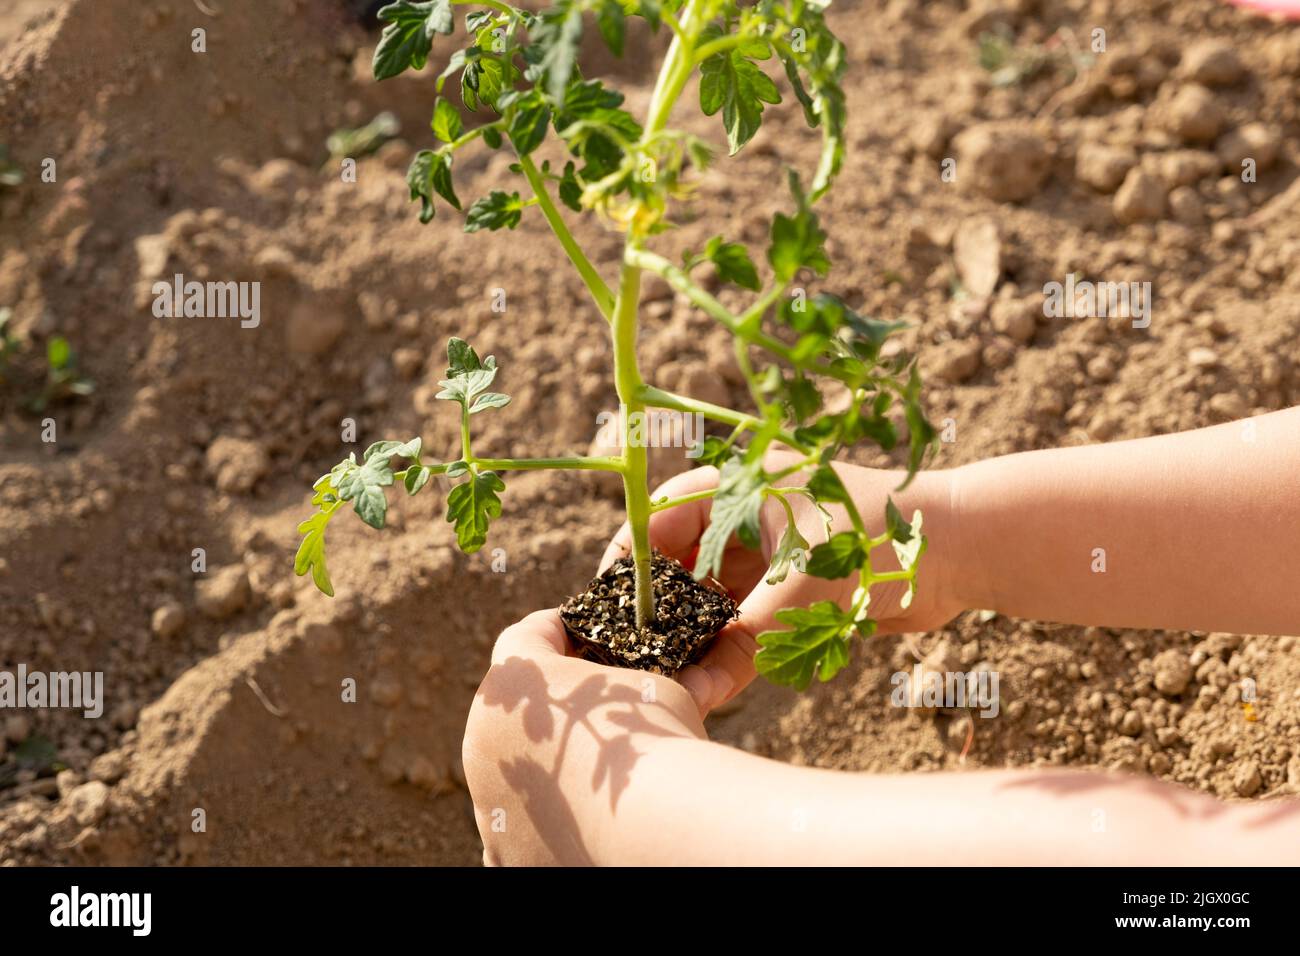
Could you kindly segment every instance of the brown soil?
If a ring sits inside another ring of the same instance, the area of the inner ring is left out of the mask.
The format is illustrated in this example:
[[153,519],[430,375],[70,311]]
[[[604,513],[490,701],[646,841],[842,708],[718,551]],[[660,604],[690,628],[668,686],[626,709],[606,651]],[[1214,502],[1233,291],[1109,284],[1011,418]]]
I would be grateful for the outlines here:
[[[512,404],[482,419],[482,454],[553,455],[590,447],[599,410],[616,407],[601,323],[537,216],[512,233],[464,237],[453,215],[419,227],[401,175],[413,149],[425,146],[433,94],[428,79],[367,80],[370,43],[342,2],[225,0],[211,17],[190,0],[69,0],[19,8],[23,17],[52,10],[25,34],[1,13],[0,138],[28,174],[21,187],[0,190],[0,300],[31,343],[66,335],[96,393],[57,409],[58,443],[41,442],[41,423],[8,399],[0,411],[0,669],[103,670],[108,704],[98,722],[62,711],[5,714],[0,760],[13,767],[47,741],[66,770],[53,780],[24,767],[0,793],[0,863],[475,863],[481,856],[457,760],[465,713],[500,628],[583,587],[620,519],[617,479],[532,473],[509,476],[504,515],[480,555],[459,555],[441,513],[442,488],[394,501],[384,533],[341,518],[330,531],[333,602],[288,571],[311,482],[343,454],[378,438],[422,436],[432,456],[456,449],[457,424],[434,399],[446,338],[458,334],[499,359]],[[849,46],[850,152],[825,220],[835,267],[825,287],[880,318],[909,320],[928,375],[931,418],[949,426],[941,467],[1007,452],[1186,429],[1295,403],[1300,325],[1300,31],[1206,0],[1136,4],[1019,0],[992,5],[885,0],[838,4],[832,19]],[[860,643],[849,671],[803,695],[758,684],[709,724],[717,739],[798,764],[887,771],[1046,764],[1129,769],[1228,797],[1267,798],[1300,790],[1300,660],[1294,639],[1062,627],[973,613],[913,642],[927,659],[1001,673],[1001,716],[978,723],[963,764],[968,716],[890,707],[890,675],[915,660],[908,641]],[[782,201],[783,165],[809,165],[814,146],[790,103],[767,110],[763,131],[744,154],[707,174],[693,218],[664,241],[670,257],[719,233],[755,244]],[[663,288],[649,289],[645,365],[660,384],[744,406],[725,333]],[[1001,87],[975,62],[978,35],[1001,24],[1022,44],[1046,43],[1060,26],[1086,47],[1095,26],[1107,29],[1108,51],[1075,82],[1055,66]],[[153,317],[148,286],[179,271],[189,277],[263,281],[262,324]],[[1068,275],[1154,283],[1153,323],[1044,318],[1039,290]],[[356,184],[323,165],[329,132],[365,123],[385,108],[399,114],[405,136],[361,162]],[[509,181],[508,157],[478,154],[457,165],[459,194],[474,197]],[[635,56],[615,68],[635,110],[645,105],[650,56]],[[618,236],[589,221],[578,232],[598,261],[613,261]],[[1261,157],[1256,183],[1236,175],[1242,141]],[[678,453],[655,464],[662,475],[690,464]],[[191,53],[190,30],[202,26],[209,52]],[[58,183],[40,182],[44,158],[57,159]],[[717,118],[687,124],[719,142]],[[356,445],[340,443],[344,418],[357,423]],[[938,178],[947,157],[957,158],[957,183]],[[205,550],[208,573],[191,573],[194,548]],[[494,289],[506,289],[508,311],[493,311]]]
[[651,564],[656,620],[639,630],[636,625],[635,569],[631,556],[617,560],[584,591],[565,602],[559,611],[567,633],[584,658],[601,663],[650,671],[671,676],[703,655],[719,631],[736,616],[736,604],[729,596],[697,580],[680,562],[655,552]]

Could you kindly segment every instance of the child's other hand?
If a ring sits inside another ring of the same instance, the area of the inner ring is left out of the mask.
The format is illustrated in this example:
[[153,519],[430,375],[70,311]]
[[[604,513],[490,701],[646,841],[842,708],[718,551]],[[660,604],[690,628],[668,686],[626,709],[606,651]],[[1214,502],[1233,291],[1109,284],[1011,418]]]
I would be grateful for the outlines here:
[[[735,537],[727,546],[719,579],[740,603],[739,617],[722,631],[700,663],[683,669],[677,677],[695,699],[703,714],[733,698],[756,676],[753,659],[758,647],[755,637],[766,630],[785,629],[773,616],[779,610],[829,599],[847,608],[857,584],[856,577],[830,581],[791,570],[783,582],[767,584],[768,565],[786,526],[786,513],[778,501],[769,497],[761,514],[761,552],[748,550]],[[929,630],[941,626],[965,608],[956,594],[948,568],[957,566],[951,536],[949,472],[920,473],[904,493],[895,492],[905,474],[838,463],[835,467],[873,536],[883,531],[885,499],[890,495],[908,520],[917,507],[923,512],[923,528],[932,545],[922,558],[917,593],[906,611],[899,604],[907,588],[902,582],[883,583],[872,588],[871,615],[879,623],[879,634]],[[711,499],[702,499],[654,513],[650,521],[651,545],[691,567],[701,535],[709,522]],[[655,491],[652,498],[677,497],[717,487],[718,470],[708,466],[677,475]],[[814,547],[827,539],[823,517],[804,495],[789,497],[801,535]],[[601,560],[600,571],[631,550],[630,528],[625,524],[617,533]],[[891,548],[883,547],[871,552],[877,571],[898,568]],[[791,453],[773,452],[764,463],[770,473],[799,460]],[[852,527],[842,508],[832,507],[832,534]],[[802,484],[807,475],[795,475],[782,484]]]
[[607,818],[616,810],[637,761],[659,743],[671,738],[704,738],[704,732],[695,703],[682,687],[669,679],[642,671],[601,666],[572,656],[557,609],[536,612],[502,632],[493,650],[491,665],[476,694],[469,713],[462,752],[465,775],[485,849],[485,864],[587,864],[595,862],[590,822]]

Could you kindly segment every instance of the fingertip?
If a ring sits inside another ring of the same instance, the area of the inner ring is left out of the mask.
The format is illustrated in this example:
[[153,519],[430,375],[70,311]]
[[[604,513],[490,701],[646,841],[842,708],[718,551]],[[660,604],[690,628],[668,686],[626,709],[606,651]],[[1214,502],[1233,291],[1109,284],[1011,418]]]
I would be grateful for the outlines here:
[[688,665],[676,674],[677,681],[688,691],[695,703],[702,717],[707,714],[713,693],[713,681],[709,674],[704,668],[697,665]]
[[511,657],[531,657],[547,653],[565,654],[567,649],[567,637],[557,608],[534,611],[518,622],[506,628],[497,639],[492,652],[492,663],[499,663]]

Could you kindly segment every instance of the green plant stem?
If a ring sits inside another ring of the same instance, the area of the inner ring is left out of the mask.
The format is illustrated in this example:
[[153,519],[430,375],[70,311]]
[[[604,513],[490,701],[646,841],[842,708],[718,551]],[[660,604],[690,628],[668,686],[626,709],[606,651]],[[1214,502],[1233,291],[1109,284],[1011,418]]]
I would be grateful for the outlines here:
[[495,471],[556,469],[579,470],[597,470],[623,472],[623,461],[621,457],[601,456],[588,457],[561,457],[522,459],[504,458],[475,458],[474,463],[482,468]]
[[[765,295],[741,317],[736,316],[712,295],[694,283],[685,271],[660,255],[643,250],[630,250],[627,259],[645,270],[658,274],[675,290],[683,294],[696,306],[723,325],[734,335],[781,358],[793,365],[799,366],[804,363],[797,362],[791,348],[760,330],[756,321],[780,294],[780,289]],[[817,366],[809,370],[835,377],[829,369]],[[756,309],[761,304],[761,310]]]
[[[762,419],[721,406],[669,392],[644,384],[639,391],[639,397],[645,405],[691,413],[698,413],[714,420],[749,430],[757,430],[766,424]],[[810,449],[787,431],[781,430],[776,433],[777,440],[804,454],[811,454]]]
[[638,629],[654,621],[655,612],[651,570],[651,550],[649,540],[649,519],[651,512],[648,484],[648,453],[643,441],[632,439],[632,423],[643,418],[646,402],[639,396],[643,385],[637,364],[636,350],[638,309],[640,289],[640,269],[626,264],[622,271],[619,294],[613,320],[613,340],[616,389],[621,402],[627,410],[623,425],[622,446],[623,477],[626,511],[632,538],[632,553],[635,570],[636,614]]
[[[655,611],[649,537],[650,499],[648,485],[648,454],[643,442],[632,442],[632,422],[641,418],[646,406],[642,392],[645,387],[638,368],[636,351],[641,269],[630,258],[640,246],[642,238],[631,224],[626,239],[617,300],[611,324],[612,330],[616,388],[620,401],[627,410],[623,428],[623,475],[626,511],[632,539],[632,554],[635,570],[636,616],[638,629],[654,621]],[[694,67],[692,53],[699,0],[687,0],[655,85],[648,109],[641,143],[651,142],[663,129]]]
[[520,156],[519,161],[540,208],[549,225],[583,280],[605,320],[611,320],[615,302],[614,294],[598,273],[572,235],[550,196],[544,178],[529,156]]
[[705,500],[714,496],[718,493],[718,488],[709,488],[701,491],[672,498],[664,498],[651,500],[651,512],[655,513],[695,501]]
[[513,17],[515,12],[510,6],[503,2],[498,2],[498,0],[450,0],[451,5],[470,5],[484,7],[491,9],[502,15]]

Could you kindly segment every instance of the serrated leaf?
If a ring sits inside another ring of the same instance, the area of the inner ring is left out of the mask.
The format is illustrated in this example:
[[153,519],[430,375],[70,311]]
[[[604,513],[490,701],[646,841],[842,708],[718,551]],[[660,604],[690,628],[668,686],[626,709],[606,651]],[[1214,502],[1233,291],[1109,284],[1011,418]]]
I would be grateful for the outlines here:
[[825,275],[831,266],[824,250],[825,233],[820,229],[817,218],[808,208],[802,208],[793,217],[778,213],[773,220],[768,258],[779,280],[785,282],[793,279],[800,268],[809,268],[819,275]]
[[407,172],[407,182],[412,200],[421,199],[420,222],[426,224],[435,217],[434,194],[440,195],[456,209],[460,209],[460,203],[453,190],[450,175],[451,156],[429,150],[421,150],[414,156]]
[[913,533],[912,527],[904,518],[891,498],[887,498],[885,515],[886,519],[886,530],[890,535],[892,540],[901,543],[907,543],[912,539]]
[[770,56],[766,41],[755,38],[737,48],[708,58],[701,66],[699,95],[701,109],[707,115],[713,115],[721,109],[730,152],[733,156],[753,137],[760,127],[765,103],[776,104],[782,100],[775,84],[751,59]]
[[723,554],[731,537],[735,534],[748,548],[757,549],[760,543],[760,515],[766,478],[759,464],[732,458],[722,466],[719,478],[718,490],[712,501],[709,525],[701,537],[694,575],[698,581],[721,571]]
[[466,107],[476,112],[481,105],[493,106],[505,87],[505,68],[502,61],[486,54],[479,47],[471,47],[466,52],[465,66],[461,76],[461,90],[462,100]]
[[469,409],[471,415],[488,409],[505,407],[510,401],[510,397],[502,393],[486,392],[478,396],[473,402]]
[[498,493],[504,490],[505,484],[494,472],[487,471],[471,476],[469,480],[455,486],[448,495],[446,517],[448,522],[454,523],[459,547],[466,555],[478,551],[485,543],[490,521],[500,516],[502,508]]
[[806,690],[815,675],[823,682],[829,680],[847,665],[849,659],[848,638],[855,625],[854,620],[832,601],[821,601],[806,609],[789,609],[778,611],[775,616],[778,622],[789,625],[790,630],[763,632],[756,637],[760,648],[754,660],[756,671],[775,683]]
[[387,506],[387,500],[383,489],[394,482],[393,470],[387,458],[377,456],[359,465],[351,460],[330,477],[340,499],[353,501],[356,513],[367,524],[377,529],[384,528]]
[[713,263],[721,279],[756,292],[761,287],[756,267],[744,245],[738,242],[724,242],[721,236],[715,236],[709,240],[700,258]]
[[457,109],[445,98],[438,98],[431,123],[431,128],[437,138],[448,144],[454,141],[463,133],[463,122]]
[[399,0],[381,8],[376,15],[386,23],[373,57],[372,68],[375,79],[382,80],[398,75],[408,68],[419,70],[426,64],[434,34],[450,35],[453,31],[454,21],[450,0],[428,0],[424,2]]
[[310,572],[315,586],[323,593],[331,597],[335,595],[327,569],[325,557],[325,531],[332,511],[319,511],[298,525],[297,531],[304,536],[295,555],[294,564],[295,574],[300,576]]
[[431,473],[429,468],[425,466],[412,464],[407,470],[403,482],[407,495],[414,495],[424,487],[430,479]]
[[828,465],[822,465],[816,469],[810,478],[806,487],[816,500],[823,502],[845,504],[851,501],[850,495],[836,472]]
[[581,202],[583,187],[578,181],[575,174],[575,164],[569,160],[566,165],[558,187],[558,195],[562,202],[569,208],[576,212],[581,212],[583,208]]
[[712,466],[721,468],[726,462],[741,454],[742,450],[729,442],[716,436],[706,436],[702,444],[700,453],[694,458],[698,466]]
[[911,536],[907,541],[903,542],[891,538],[891,544],[902,569],[910,574],[907,593],[900,599],[900,606],[905,609],[909,607],[914,597],[916,589],[916,577],[920,560],[928,548],[928,539],[921,533],[922,521],[922,512],[915,510],[910,524]]
[[596,15],[598,29],[607,46],[616,57],[622,57],[624,50],[625,24],[625,13],[620,0],[606,0],[597,8]]
[[580,5],[569,0],[564,1],[539,15],[529,27],[530,42],[523,52],[529,66],[524,77],[530,81],[542,81],[544,90],[558,108],[564,107],[567,88],[573,73],[582,32],[582,10]]
[[518,191],[510,194],[497,190],[475,201],[468,210],[464,228],[465,232],[470,233],[485,229],[493,231],[503,228],[514,229],[521,220],[523,204]]
[[535,150],[545,138],[551,115],[550,109],[540,94],[535,92],[525,96],[516,103],[515,110],[508,129],[508,135],[519,156],[526,156]]
[[846,531],[834,535],[826,542],[815,547],[809,556],[805,572],[812,576],[833,580],[844,578],[856,572],[866,563],[867,551],[860,535],[855,531]]

